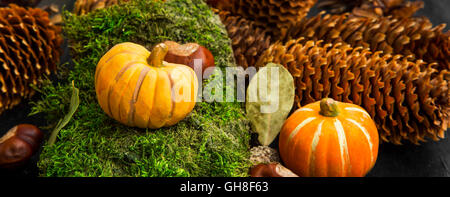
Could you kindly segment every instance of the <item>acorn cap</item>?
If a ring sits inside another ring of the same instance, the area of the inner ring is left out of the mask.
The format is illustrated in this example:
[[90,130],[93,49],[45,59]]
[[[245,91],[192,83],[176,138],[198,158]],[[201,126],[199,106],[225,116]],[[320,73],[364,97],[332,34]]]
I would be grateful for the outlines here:
[[56,71],[57,65],[61,54],[61,50],[60,46],[62,42],[61,29],[50,22],[48,17],[48,13],[39,9],[30,8],[26,9],[13,4],[6,8],[0,8],[0,47],[0,113],[17,105],[24,99],[31,97],[36,92],[29,86],[32,84],[38,86],[42,83],[43,77]]
[[428,64],[423,61],[400,55],[384,55],[380,52],[372,52],[368,49],[361,47],[354,48],[349,45],[340,43],[333,44],[320,41],[309,41],[302,38],[295,40],[290,40],[283,44],[277,43],[271,46],[260,58],[257,65],[262,66],[269,62],[278,63],[286,67],[294,77],[296,88],[296,108],[315,102],[327,97],[338,101],[356,104],[364,108],[370,115],[376,123],[382,140],[400,145],[404,139],[416,144],[428,138],[435,140],[444,137],[444,133],[449,125],[450,98],[449,83],[446,79],[450,77],[450,72],[446,70],[435,70],[436,64]]

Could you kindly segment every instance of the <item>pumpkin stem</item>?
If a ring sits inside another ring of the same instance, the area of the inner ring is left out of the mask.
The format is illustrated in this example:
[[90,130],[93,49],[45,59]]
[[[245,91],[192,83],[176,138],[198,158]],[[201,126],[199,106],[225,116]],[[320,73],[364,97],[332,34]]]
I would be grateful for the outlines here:
[[329,117],[334,117],[338,116],[340,111],[339,109],[336,101],[330,98],[325,98],[321,100],[320,105],[320,111],[319,113],[324,116]]
[[168,51],[168,46],[165,44],[163,43],[159,43],[161,44],[156,45],[152,51],[148,60],[149,65],[156,67],[160,67],[163,65],[163,61]]

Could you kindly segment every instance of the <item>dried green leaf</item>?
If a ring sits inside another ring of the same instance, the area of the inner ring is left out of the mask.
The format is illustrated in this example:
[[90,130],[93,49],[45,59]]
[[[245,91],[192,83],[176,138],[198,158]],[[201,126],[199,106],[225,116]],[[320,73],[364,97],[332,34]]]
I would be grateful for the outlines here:
[[259,70],[251,80],[247,90],[246,101],[246,113],[252,125],[254,132],[258,133],[258,141],[263,145],[270,145],[279,133],[283,124],[290,112],[293,106],[295,94],[295,87],[293,78],[289,71],[282,66],[277,64],[270,63]]
[[76,111],[78,107],[80,102],[79,97],[79,89],[74,86],[74,82],[72,80],[72,91],[73,89],[72,96],[70,102],[69,112],[68,112],[64,118],[60,120],[52,132],[48,142],[50,144],[48,145],[53,145],[55,143],[56,139],[57,136],[59,132],[64,126],[68,124],[71,119],[73,115]]

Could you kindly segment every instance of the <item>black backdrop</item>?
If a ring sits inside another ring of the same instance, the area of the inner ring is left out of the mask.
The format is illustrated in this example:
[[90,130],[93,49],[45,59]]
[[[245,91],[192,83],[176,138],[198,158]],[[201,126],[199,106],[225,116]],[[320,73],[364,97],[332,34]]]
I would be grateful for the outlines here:
[[[430,141],[419,146],[411,144],[407,144],[400,146],[384,143],[380,144],[378,160],[372,171],[367,175],[370,177],[450,177],[450,141],[448,137],[438,142]],[[41,115],[29,116],[30,108],[28,102],[24,102],[13,109],[6,112],[0,115],[0,137],[16,124],[27,123],[34,124],[38,126],[45,126],[45,120]],[[450,22],[450,0],[425,0],[425,8],[419,11],[417,15],[429,17],[434,25]],[[40,154],[36,154],[27,165],[23,168],[13,172],[0,171],[0,176],[5,174],[15,176],[24,176],[31,177],[39,175],[36,163]],[[38,6],[54,3],[61,7],[64,6],[64,8],[72,11],[74,0],[43,0]],[[66,47],[62,58],[62,62],[70,61],[70,59],[67,47]],[[314,8],[310,11],[310,15],[314,15],[318,13],[318,9]],[[33,99],[40,98],[37,94]],[[445,134],[450,135],[449,130]]]

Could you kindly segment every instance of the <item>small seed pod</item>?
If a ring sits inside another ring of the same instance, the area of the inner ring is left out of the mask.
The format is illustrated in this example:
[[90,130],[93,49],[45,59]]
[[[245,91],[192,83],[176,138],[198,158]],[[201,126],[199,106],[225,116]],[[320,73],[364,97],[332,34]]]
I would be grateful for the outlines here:
[[273,163],[269,164],[259,164],[253,167],[250,171],[250,176],[253,177],[299,177],[291,171],[283,166],[279,163]]
[[262,164],[276,163],[281,161],[278,150],[275,149],[268,146],[256,146],[252,148],[251,147],[250,152],[251,153],[250,160],[253,165]]
[[21,124],[14,127],[7,132],[0,140],[0,168],[12,169],[20,167],[26,163],[37,150],[38,150],[43,138],[43,133],[36,126],[28,124]]

